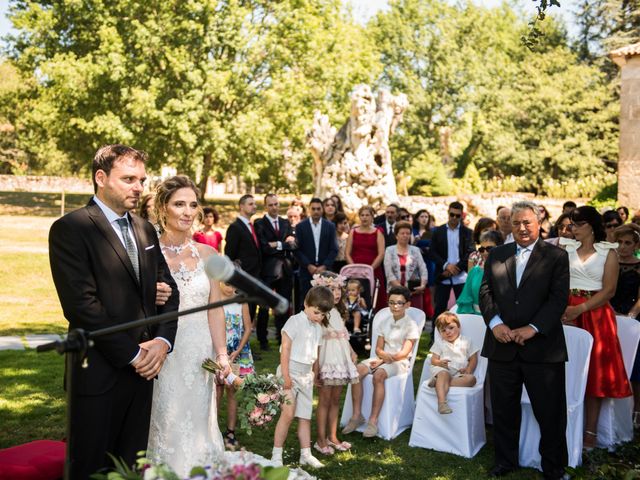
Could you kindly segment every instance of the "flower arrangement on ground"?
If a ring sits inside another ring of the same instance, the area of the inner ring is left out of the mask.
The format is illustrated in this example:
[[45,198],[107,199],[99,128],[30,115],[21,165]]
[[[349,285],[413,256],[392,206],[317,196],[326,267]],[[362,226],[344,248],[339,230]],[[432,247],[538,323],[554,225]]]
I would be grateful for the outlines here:
[[[236,397],[238,406],[238,416],[240,420],[240,428],[248,434],[252,435],[252,428],[259,427],[265,427],[271,423],[279,413],[281,404],[288,401],[284,394],[282,380],[272,374],[262,375],[250,374],[243,379],[231,374],[224,381],[237,387]],[[217,362],[206,358],[201,367],[214,374],[218,374],[221,369]]]
[[122,461],[111,456],[114,463],[115,468],[107,474],[95,474],[90,477],[95,480],[236,480],[285,480],[290,477],[289,468],[283,467],[263,466],[253,460],[252,454],[248,452],[236,452],[240,454],[232,457],[226,457],[214,465],[193,467],[188,477],[184,478],[177,475],[168,465],[154,462],[147,458],[145,452],[141,452],[134,468],[130,467]]

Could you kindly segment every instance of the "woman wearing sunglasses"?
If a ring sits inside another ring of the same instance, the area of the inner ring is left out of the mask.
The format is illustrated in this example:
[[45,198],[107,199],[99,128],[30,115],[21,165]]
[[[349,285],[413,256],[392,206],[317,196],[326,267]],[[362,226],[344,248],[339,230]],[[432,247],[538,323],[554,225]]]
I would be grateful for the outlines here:
[[618,212],[614,210],[610,210],[603,213],[602,218],[602,222],[605,230],[606,236],[606,241],[611,243],[615,243],[616,241],[614,232],[616,228],[622,225],[623,221]]
[[479,306],[479,292],[484,272],[484,264],[491,250],[492,249],[504,243],[501,232],[493,230],[487,230],[480,235],[480,247],[476,250],[482,259],[469,271],[463,290],[457,300],[457,309],[456,313],[463,314],[481,314]]

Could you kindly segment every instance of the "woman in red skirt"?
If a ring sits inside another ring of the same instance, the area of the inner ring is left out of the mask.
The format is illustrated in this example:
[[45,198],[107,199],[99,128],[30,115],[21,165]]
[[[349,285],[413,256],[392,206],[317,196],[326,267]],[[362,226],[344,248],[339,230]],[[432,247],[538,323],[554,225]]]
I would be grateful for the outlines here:
[[594,341],[591,354],[586,392],[585,407],[586,420],[583,446],[588,449],[596,446],[598,419],[603,398],[623,398],[632,394],[624,365],[617,333],[617,326],[614,312],[609,304],[609,300],[615,293],[619,267],[615,251],[617,244],[604,241],[606,237],[601,216],[594,207],[582,206],[571,212],[571,228],[576,240],[562,238],[559,243],[567,249],[570,265],[570,291],[569,305],[566,310],[563,319],[566,323],[573,324],[588,331],[593,337]]

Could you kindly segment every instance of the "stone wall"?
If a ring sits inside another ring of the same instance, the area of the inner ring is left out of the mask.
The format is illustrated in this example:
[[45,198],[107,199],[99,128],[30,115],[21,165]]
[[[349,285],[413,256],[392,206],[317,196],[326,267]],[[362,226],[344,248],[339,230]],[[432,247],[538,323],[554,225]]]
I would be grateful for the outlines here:
[[72,193],[93,193],[93,187],[91,182],[87,179],[83,179],[72,177],[36,176],[0,175],[0,191],[16,191],[57,193],[61,192]]

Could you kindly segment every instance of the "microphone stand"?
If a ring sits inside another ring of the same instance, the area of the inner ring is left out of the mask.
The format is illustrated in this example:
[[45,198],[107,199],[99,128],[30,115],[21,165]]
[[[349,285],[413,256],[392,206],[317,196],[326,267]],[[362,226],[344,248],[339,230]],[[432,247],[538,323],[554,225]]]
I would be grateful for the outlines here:
[[179,317],[235,303],[261,303],[261,299],[257,297],[248,297],[244,295],[237,295],[228,299],[215,302],[181,311],[173,311],[93,331],[86,331],[80,328],[70,330],[64,339],[41,345],[36,348],[38,353],[55,350],[60,354],[67,354],[65,360],[65,387],[67,400],[66,413],[66,451],[64,471],[64,480],[70,480],[70,468],[72,460],[71,454],[74,450],[74,440],[71,428],[71,413],[74,407],[74,365],[82,363],[82,368],[88,368],[87,351],[94,346],[93,339],[103,336],[128,330],[134,328],[164,323],[175,320]]

